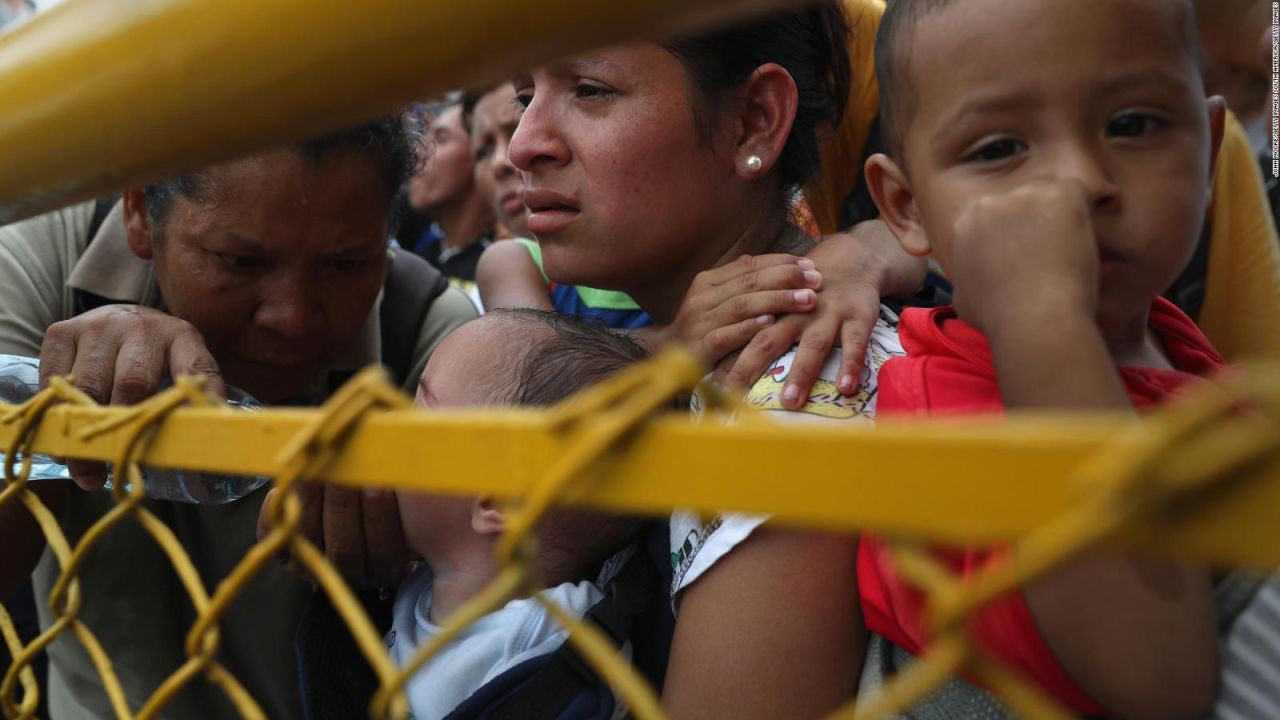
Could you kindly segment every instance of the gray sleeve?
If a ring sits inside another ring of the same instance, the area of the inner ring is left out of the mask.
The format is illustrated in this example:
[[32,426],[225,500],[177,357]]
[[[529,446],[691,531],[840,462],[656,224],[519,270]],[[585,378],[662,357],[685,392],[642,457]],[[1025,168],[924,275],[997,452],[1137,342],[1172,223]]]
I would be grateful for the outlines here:
[[415,360],[412,370],[406,378],[403,390],[411,396],[415,394],[419,379],[431,354],[439,343],[451,332],[467,322],[478,317],[478,312],[469,298],[462,291],[450,286],[445,292],[435,299],[426,315],[415,346]]
[[95,205],[91,202],[53,212],[0,228],[0,353],[38,357],[46,328],[54,323],[69,318],[73,312],[71,291],[65,283],[87,242],[88,227]]

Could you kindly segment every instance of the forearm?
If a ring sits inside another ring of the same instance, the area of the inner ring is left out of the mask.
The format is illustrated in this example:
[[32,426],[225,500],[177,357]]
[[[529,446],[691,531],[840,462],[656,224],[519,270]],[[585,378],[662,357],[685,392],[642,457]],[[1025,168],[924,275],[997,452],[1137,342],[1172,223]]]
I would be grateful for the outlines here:
[[832,277],[864,277],[865,281],[877,289],[882,297],[906,298],[917,292],[923,284],[927,271],[927,260],[906,253],[885,224],[880,221],[869,221],[857,225],[846,232],[827,236],[810,251],[805,254],[816,262],[820,271]]
[[1094,552],[1072,560],[1024,588],[1024,596],[1037,625],[1054,656],[1080,689],[1121,718],[1201,718],[1213,701],[1217,679],[1217,646],[1211,588],[1207,572],[1183,567],[1172,561]]
[[[1116,714],[1128,718],[1196,717],[1212,699],[1216,674],[1216,646],[1210,585],[1206,572],[1183,567],[1171,561],[1098,552],[1077,558],[1027,586],[1024,595],[1031,613],[1054,656],[1081,689]],[[1007,327],[990,335],[1004,403],[1009,409],[1132,409],[1098,328],[1090,318],[1055,318],[1052,332],[1033,332]]]
[[1051,410],[1132,410],[1112,358],[1095,322],[1088,317],[1062,316],[1057,317],[1027,312],[993,325],[987,333],[995,365],[1003,403],[1008,410],[1030,409]]

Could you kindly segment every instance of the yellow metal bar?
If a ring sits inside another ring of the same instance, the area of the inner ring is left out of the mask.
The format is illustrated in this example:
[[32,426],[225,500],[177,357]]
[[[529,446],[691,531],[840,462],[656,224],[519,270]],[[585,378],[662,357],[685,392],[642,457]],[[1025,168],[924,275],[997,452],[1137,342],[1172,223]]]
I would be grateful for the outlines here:
[[[1105,416],[1070,419],[1024,419],[1012,423],[932,421],[872,428],[746,424],[730,427],[694,423],[680,415],[658,418],[618,448],[606,465],[592,469],[578,504],[657,515],[679,506],[708,513],[723,509],[773,513],[780,522],[811,527],[872,530],[970,544],[1013,538],[1037,528],[1079,500],[1084,488],[1073,477],[1097,450],[1136,444],[1135,436],[1118,431],[1128,420]],[[360,423],[326,479],[357,487],[396,487],[519,499],[559,459],[565,444],[546,412],[527,410],[500,412],[428,412],[414,409],[387,412]],[[272,474],[278,467],[278,452],[316,415],[314,410],[277,410],[241,414],[221,409],[178,409],[164,423],[145,452],[145,463],[227,473]],[[1157,543],[1175,552],[1220,563],[1272,567],[1280,563],[1280,530],[1274,512],[1280,505],[1280,458],[1274,457],[1231,486],[1234,492],[1204,498],[1195,514]],[[110,432],[82,441],[78,432],[128,410],[61,406],[49,409],[34,438],[36,452],[109,461],[119,453],[119,435]],[[15,428],[0,424],[0,448],[12,441]]]
[[781,4],[785,0],[656,0],[608,2],[593,0],[551,0],[515,3],[504,0],[70,0],[0,37],[0,224],[120,188],[276,144],[349,125],[438,92],[496,78],[550,59],[622,40],[705,27],[708,23]]

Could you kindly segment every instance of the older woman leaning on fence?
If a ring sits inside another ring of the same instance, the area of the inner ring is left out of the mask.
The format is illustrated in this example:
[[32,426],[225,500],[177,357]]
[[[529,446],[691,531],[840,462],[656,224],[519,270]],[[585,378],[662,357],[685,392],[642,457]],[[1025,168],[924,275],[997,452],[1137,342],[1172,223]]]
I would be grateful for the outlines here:
[[[77,385],[100,402],[133,403],[151,394],[170,373],[210,372],[215,393],[227,382],[271,404],[311,404],[321,400],[356,369],[380,360],[394,368],[406,390],[413,388],[431,350],[448,332],[476,315],[469,301],[416,256],[388,253],[392,201],[411,165],[411,140],[398,118],[214,167],[166,183],[127,191],[121,201],[76,206],[0,229],[0,352],[41,356],[43,375],[74,373]],[[80,614],[113,659],[131,707],[136,709],[184,661],[183,642],[194,618],[189,598],[164,555],[136,523],[124,523],[107,534],[79,576],[86,599]],[[299,712],[293,632],[310,585],[274,567],[249,586],[222,623],[223,660],[271,717],[296,717]],[[318,486],[304,488],[311,534],[357,586],[393,582],[407,556],[393,496]],[[252,546],[265,491],[226,506],[148,503],[176,532],[209,587],[225,576]],[[113,716],[96,672],[78,642],[66,637],[50,647],[50,710],[58,718]],[[5,594],[30,571],[44,543],[24,509],[11,503],[2,518]],[[40,491],[72,542],[114,505],[105,493],[61,487]],[[191,684],[168,709],[177,718],[221,718],[233,712],[223,695],[201,682]],[[43,626],[50,622],[45,600],[60,569],[48,552],[34,574]],[[87,486],[101,485],[101,467],[80,466],[78,481]],[[392,302],[403,315],[379,315],[381,301]]]

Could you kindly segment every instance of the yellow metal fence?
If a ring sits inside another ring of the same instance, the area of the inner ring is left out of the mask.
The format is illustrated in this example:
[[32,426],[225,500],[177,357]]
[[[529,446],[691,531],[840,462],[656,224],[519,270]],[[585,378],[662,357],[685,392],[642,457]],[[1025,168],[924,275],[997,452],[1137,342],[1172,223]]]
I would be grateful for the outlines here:
[[[8,455],[42,453],[112,461],[134,489],[114,489],[117,505],[73,547],[26,483],[24,468],[8,463],[0,505],[22,503],[39,522],[63,572],[47,601],[60,619],[28,646],[22,646],[6,614],[0,612],[0,628],[17,662],[0,684],[0,705],[6,717],[32,717],[37,699],[29,662],[56,637],[70,632],[88,648],[119,718],[153,718],[185,683],[209,682],[222,689],[246,719],[264,716],[242,685],[216,662],[219,619],[247,581],[286,549],[312,573],[347,623],[381,685],[370,711],[373,717],[404,717],[403,687],[410,674],[467,624],[521,590],[532,593],[530,531],[549,506],[563,502],[653,515],[674,509],[776,511],[774,522],[961,544],[1012,541],[1015,561],[961,586],[923,552],[898,545],[899,566],[928,596],[935,641],[918,664],[843,714],[876,718],[908,706],[961,668],[985,682],[1019,715],[1063,717],[1051,702],[972,646],[964,631],[966,618],[984,604],[1090,547],[1142,545],[1192,561],[1269,569],[1280,565],[1280,533],[1273,510],[1280,505],[1280,371],[1267,367],[1239,375],[1139,422],[1118,417],[1018,419],[1004,423],[923,422],[873,429],[776,426],[744,414],[731,427],[662,412],[673,396],[695,386],[703,371],[677,350],[546,411],[426,412],[408,407],[408,400],[371,371],[350,382],[321,409],[238,413],[213,405],[190,379],[133,408],[102,408],[60,380],[21,407],[0,409],[0,444]],[[405,668],[393,666],[370,619],[324,556],[298,532],[300,504],[294,491],[303,477],[351,485],[490,495],[517,502],[501,547],[502,571],[483,594],[449,619],[444,629]],[[187,662],[139,708],[128,708],[109,660],[77,613],[82,604],[76,572],[97,539],[119,522],[140,522],[169,556],[199,614],[186,639]],[[275,527],[211,593],[171,532],[142,506],[138,464],[272,476],[278,489],[268,510]],[[661,717],[656,697],[597,633],[550,606],[553,615],[574,630],[569,639],[640,718]]]
[[[917,551],[899,548],[901,566],[929,595],[936,640],[923,661],[856,709],[863,716],[903,707],[961,667],[983,680],[1019,713],[1054,716],[1052,705],[971,647],[961,628],[976,607],[1087,547],[1142,544],[1194,562],[1272,569],[1280,564],[1280,370],[1260,368],[1140,422],[1110,416],[882,425],[877,429],[777,426],[747,420],[729,427],[656,412],[675,391],[692,386],[701,371],[675,354],[548,411],[427,413],[406,407],[405,398],[369,376],[351,384],[320,409],[237,414],[211,404],[189,380],[135,408],[98,408],[61,380],[21,408],[0,407],[0,446],[11,460],[17,451],[110,461],[135,490],[114,489],[116,506],[73,547],[27,483],[25,468],[6,465],[0,509],[21,505],[37,520],[63,572],[47,602],[60,619],[25,647],[0,607],[0,632],[17,661],[0,683],[0,709],[6,717],[31,717],[37,701],[30,661],[59,636],[72,635],[88,648],[119,718],[154,717],[184,684],[208,681],[222,690],[246,718],[263,716],[253,698],[217,661],[219,619],[244,583],[285,548],[312,572],[343,615],[380,682],[374,716],[402,715],[406,675],[459,628],[528,583],[528,531],[551,502],[657,515],[675,508],[769,512],[781,524],[962,544],[1014,542],[1016,562],[961,588]],[[726,17],[782,4],[785,0],[657,0],[605,4],[591,0],[428,2],[409,0],[315,3],[308,0],[71,0],[0,40],[0,223],[260,148],[341,127],[442,90],[622,39],[696,28]],[[370,621],[324,557],[298,533],[297,483],[312,476],[347,485],[490,495],[521,503],[502,550],[506,563],[497,581],[406,668],[393,667]],[[196,608],[183,666],[140,707],[128,707],[109,660],[77,614],[84,601],[76,574],[96,539],[123,521],[141,523],[169,556]],[[205,588],[172,532],[142,506],[138,464],[236,474],[271,475],[279,489],[269,510],[276,527],[217,588]],[[641,718],[659,715],[655,698],[587,627],[577,627],[570,637]]]

